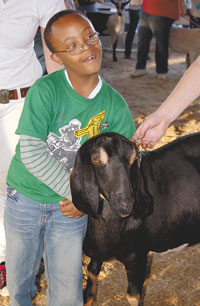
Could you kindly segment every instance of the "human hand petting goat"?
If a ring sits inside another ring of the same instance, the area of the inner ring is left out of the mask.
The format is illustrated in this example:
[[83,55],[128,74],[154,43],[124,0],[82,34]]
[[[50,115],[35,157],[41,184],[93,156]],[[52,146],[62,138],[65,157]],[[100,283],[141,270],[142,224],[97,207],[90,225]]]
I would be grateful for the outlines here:
[[152,148],[161,138],[165,133],[171,121],[167,119],[166,113],[162,113],[159,109],[157,111],[146,117],[143,123],[141,124],[133,135],[131,139],[131,140],[135,142],[137,146],[141,145],[143,149]]

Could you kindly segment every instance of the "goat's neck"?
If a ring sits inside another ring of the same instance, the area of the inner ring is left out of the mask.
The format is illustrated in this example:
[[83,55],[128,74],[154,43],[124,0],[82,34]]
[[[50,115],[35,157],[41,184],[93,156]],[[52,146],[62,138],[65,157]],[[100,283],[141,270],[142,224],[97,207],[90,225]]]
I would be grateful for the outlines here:
[[116,33],[122,34],[121,33],[123,32],[124,26],[123,15],[120,13],[118,13],[117,20],[118,18],[118,22],[116,24]]

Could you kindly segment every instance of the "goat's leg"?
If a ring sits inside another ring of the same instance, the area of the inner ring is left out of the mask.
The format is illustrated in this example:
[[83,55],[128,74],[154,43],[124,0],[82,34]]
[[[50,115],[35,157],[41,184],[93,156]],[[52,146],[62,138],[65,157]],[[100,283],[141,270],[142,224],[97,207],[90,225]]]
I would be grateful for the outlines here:
[[147,261],[147,253],[143,251],[144,252],[136,253],[138,254],[133,253],[128,256],[123,262],[125,266],[127,274],[128,282],[128,286],[126,298],[131,306],[136,306],[140,305],[141,296],[142,292],[143,285],[145,278],[146,269]]
[[84,291],[84,306],[92,306],[95,300],[97,291],[97,278],[99,273],[101,269],[102,263],[101,261],[97,261],[93,259],[91,259],[91,261],[89,265],[88,266],[88,276],[86,289]]
[[116,38],[115,42],[113,44],[113,61],[116,62],[117,60],[116,51],[118,38]]
[[190,57],[189,53],[187,54],[186,55],[186,66],[188,69],[191,64]]

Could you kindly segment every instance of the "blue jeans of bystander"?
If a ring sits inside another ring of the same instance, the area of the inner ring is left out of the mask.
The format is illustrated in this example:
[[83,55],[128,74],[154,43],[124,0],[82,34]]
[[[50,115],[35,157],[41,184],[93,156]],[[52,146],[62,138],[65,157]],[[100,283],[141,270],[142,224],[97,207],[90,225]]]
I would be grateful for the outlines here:
[[156,73],[168,73],[168,47],[169,35],[170,29],[174,21],[173,19],[166,17],[148,14],[143,11],[140,17],[138,36],[138,47],[137,58],[136,69],[145,69],[149,51],[150,47],[150,43],[153,36],[155,37],[156,43],[155,57],[156,65]]
[[42,257],[44,258],[46,280],[48,281],[47,298],[47,305],[56,306],[83,306],[82,287],[82,243],[86,232],[87,224],[87,216],[85,215],[79,219],[63,217],[58,203],[52,204],[42,204],[32,201],[12,188],[13,187],[7,186],[8,196],[5,211],[6,251],[7,283],[11,301],[11,306],[28,306],[32,305],[32,298],[36,293],[35,278],[39,269],[40,262]]

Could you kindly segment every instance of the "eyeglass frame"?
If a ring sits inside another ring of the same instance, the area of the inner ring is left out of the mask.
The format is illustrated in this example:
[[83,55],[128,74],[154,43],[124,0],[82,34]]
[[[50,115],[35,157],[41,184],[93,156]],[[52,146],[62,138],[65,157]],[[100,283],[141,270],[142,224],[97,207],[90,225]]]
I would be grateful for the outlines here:
[[98,40],[96,40],[95,44],[91,44],[87,39],[83,44],[77,44],[80,46],[79,53],[73,54],[71,53],[69,49],[63,50],[56,50],[52,52],[54,53],[63,53],[67,52],[65,53],[69,52],[70,55],[75,56],[73,55],[78,55],[83,52],[84,46],[85,44],[90,47],[91,46],[92,46],[96,45],[99,41],[99,37],[100,33],[96,31],[96,32],[93,33],[89,36],[94,37],[92,36],[96,35],[98,36]]

